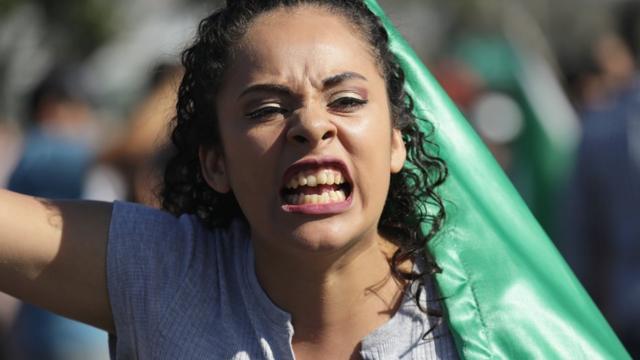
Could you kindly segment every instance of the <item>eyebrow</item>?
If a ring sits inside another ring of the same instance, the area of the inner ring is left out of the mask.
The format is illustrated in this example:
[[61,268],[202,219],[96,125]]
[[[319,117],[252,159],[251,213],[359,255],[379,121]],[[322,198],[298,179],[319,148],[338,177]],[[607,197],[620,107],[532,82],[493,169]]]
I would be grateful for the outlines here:
[[292,91],[287,86],[276,84],[256,84],[251,86],[250,86],[244,90],[239,96],[240,98],[251,92],[271,92],[276,93],[287,96],[292,96]]
[[355,72],[345,72],[327,78],[323,80],[323,88],[328,88],[333,87],[344,81],[352,79],[358,79],[362,80],[367,81],[367,78],[360,74]]
[[[288,87],[284,85],[266,83],[268,84],[256,84],[248,87],[238,96],[240,98],[251,92],[271,92],[286,96],[292,96],[293,94],[292,90]],[[360,74],[355,72],[345,72],[325,78],[322,82],[324,89],[334,87],[344,81],[352,79],[358,79],[367,81],[367,78]]]

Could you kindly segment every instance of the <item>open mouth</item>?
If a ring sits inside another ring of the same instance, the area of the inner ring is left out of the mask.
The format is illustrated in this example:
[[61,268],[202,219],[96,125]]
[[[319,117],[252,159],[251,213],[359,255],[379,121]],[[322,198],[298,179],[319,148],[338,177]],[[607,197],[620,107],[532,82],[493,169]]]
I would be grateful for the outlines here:
[[344,169],[340,166],[334,164],[309,167],[289,172],[285,179],[285,185],[281,192],[281,197],[284,205],[296,206],[315,205],[336,204],[345,202],[350,197],[352,190],[348,175]]

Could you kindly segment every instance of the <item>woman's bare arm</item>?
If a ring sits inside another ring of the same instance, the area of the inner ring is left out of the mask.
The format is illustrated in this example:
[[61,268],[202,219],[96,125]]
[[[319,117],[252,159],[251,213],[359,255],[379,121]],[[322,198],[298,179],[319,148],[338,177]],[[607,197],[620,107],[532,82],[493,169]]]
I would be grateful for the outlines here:
[[26,301],[65,316],[111,331],[114,327],[107,293],[105,264],[108,229],[111,216],[111,204],[98,202],[76,201],[50,201],[21,195],[0,189],[0,290]]

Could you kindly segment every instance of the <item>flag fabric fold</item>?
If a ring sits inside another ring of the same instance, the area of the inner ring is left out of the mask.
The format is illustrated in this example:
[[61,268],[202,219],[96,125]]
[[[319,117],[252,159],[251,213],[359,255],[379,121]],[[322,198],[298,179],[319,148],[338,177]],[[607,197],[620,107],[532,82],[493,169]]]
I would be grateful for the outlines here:
[[629,355],[500,168],[464,118],[392,24],[375,0],[365,0],[370,9],[381,18],[391,37],[391,46],[406,74],[407,89],[415,101],[416,115],[434,122],[436,139],[451,174],[440,192],[446,203],[447,217],[443,231],[428,245],[443,271],[436,278],[446,311],[447,320],[461,357],[465,359],[630,359]]

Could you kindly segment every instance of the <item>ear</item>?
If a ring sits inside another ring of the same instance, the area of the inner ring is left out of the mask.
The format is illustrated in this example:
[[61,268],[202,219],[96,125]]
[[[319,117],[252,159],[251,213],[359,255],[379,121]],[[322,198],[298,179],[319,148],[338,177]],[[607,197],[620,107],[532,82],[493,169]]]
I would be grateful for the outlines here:
[[393,129],[392,137],[391,142],[391,173],[397,173],[401,171],[404,165],[406,158],[406,148],[403,140],[401,131],[398,129]]
[[209,186],[219,193],[227,193],[231,190],[224,160],[224,158],[220,152],[211,147],[200,146],[199,151],[199,157],[202,175]]

